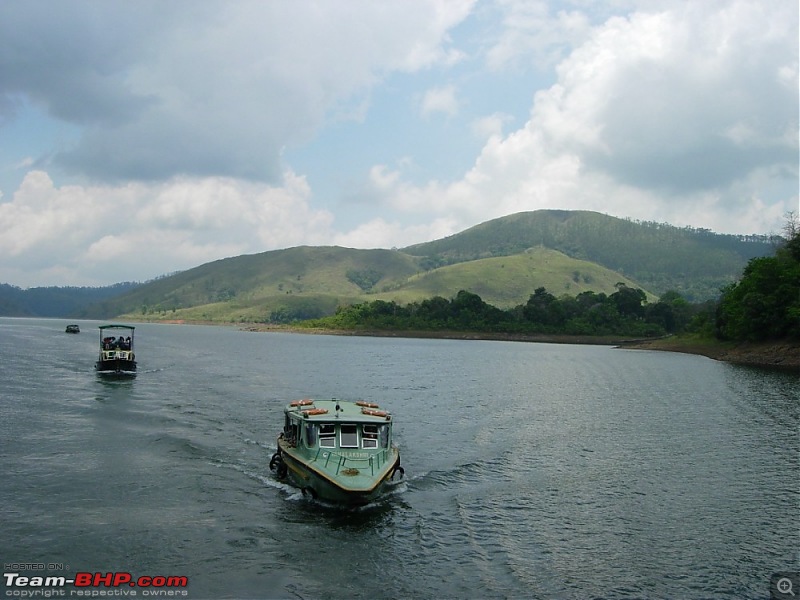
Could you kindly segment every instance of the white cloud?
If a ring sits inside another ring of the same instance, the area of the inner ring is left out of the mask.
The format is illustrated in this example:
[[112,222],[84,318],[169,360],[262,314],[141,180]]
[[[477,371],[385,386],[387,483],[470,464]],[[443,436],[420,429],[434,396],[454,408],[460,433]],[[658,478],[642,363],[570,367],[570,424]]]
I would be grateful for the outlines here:
[[429,89],[422,98],[420,107],[421,113],[424,117],[429,117],[436,113],[441,113],[448,117],[454,116],[458,113],[459,103],[456,97],[456,91],[455,86],[451,85]]
[[316,210],[309,206],[310,191],[304,179],[289,172],[284,174],[283,186],[278,187],[223,178],[176,178],[167,182],[154,184],[133,183],[123,186],[55,186],[46,173],[35,171],[29,173],[12,201],[0,204],[0,255],[14,259],[0,263],[0,281],[13,281],[20,285],[44,285],[43,274],[54,275],[47,267],[55,261],[61,264],[58,280],[49,281],[53,285],[89,285],[126,280],[145,280],[160,274],[186,269],[220,258],[310,243],[323,244],[331,239],[332,216],[326,211]]
[[502,136],[505,125],[513,120],[513,116],[506,114],[497,112],[490,115],[474,120],[470,125],[471,130],[474,136],[480,139],[487,139],[494,136]]
[[0,94],[22,94],[58,118],[87,127],[76,147],[56,154],[53,159],[64,169],[82,172],[98,180],[166,180],[178,174],[193,176],[225,176],[275,182],[283,175],[280,152],[285,145],[307,143],[332,113],[340,117],[363,112],[364,95],[388,73],[398,71],[411,73],[437,65],[450,66],[462,56],[447,38],[447,31],[468,15],[474,0],[411,0],[399,4],[362,1],[328,3],[243,1],[239,2],[142,2],[134,9],[123,3],[72,2],[59,8],[40,3],[0,3],[0,67],[4,71]]
[[[4,143],[0,153],[0,265],[0,281],[23,285],[75,285],[146,279],[223,257],[303,244],[366,247],[403,246],[448,235],[494,217],[537,208],[582,209],[741,233],[775,231],[785,210],[798,210],[798,4],[793,1],[588,0],[412,0],[400,2],[211,2],[143,0],[135,5],[76,1],[68,3],[0,3],[0,118]],[[310,148],[300,170],[296,149]],[[54,131],[48,144],[42,131]]]
[[29,156],[26,156],[13,165],[13,169],[17,170],[18,169],[22,170],[23,169],[27,170],[31,168],[35,162],[33,158]]
[[584,11],[556,10],[553,15],[553,3],[545,0],[503,0],[497,3],[503,15],[503,27],[499,36],[487,53],[486,58],[488,66],[493,69],[521,68],[529,63],[543,70],[555,65],[574,47],[579,45],[590,33],[591,29],[589,19]]
[[[383,181],[392,181],[393,206],[412,212],[431,210],[439,214],[458,215],[462,226],[513,212],[542,208],[587,209],[623,216],[685,224],[712,224],[716,230],[737,232],[770,230],[781,213],[797,206],[797,6],[787,2],[771,5],[743,0],[726,3],[684,3],[671,10],[635,13],[626,18],[613,17],[599,27],[557,67],[558,82],[536,94],[529,122],[504,138],[491,137],[471,170],[459,181],[446,185],[411,186],[385,172]],[[784,183],[772,186],[773,197],[762,197],[770,178]]]
[[389,222],[382,218],[377,218],[364,223],[352,230],[335,236],[334,243],[341,246],[359,248],[383,248],[402,247],[441,238],[451,234],[458,223],[449,217],[445,217],[431,222],[419,225],[409,225],[397,221]]

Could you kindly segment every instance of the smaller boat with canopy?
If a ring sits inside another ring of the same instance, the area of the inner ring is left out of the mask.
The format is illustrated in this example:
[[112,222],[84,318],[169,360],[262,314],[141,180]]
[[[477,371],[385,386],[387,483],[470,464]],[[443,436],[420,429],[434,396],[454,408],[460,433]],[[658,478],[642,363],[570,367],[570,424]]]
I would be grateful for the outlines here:
[[137,371],[134,349],[134,331],[135,327],[127,325],[103,325],[99,327],[101,333],[99,357],[96,363],[97,374],[121,377],[128,377],[135,376]]

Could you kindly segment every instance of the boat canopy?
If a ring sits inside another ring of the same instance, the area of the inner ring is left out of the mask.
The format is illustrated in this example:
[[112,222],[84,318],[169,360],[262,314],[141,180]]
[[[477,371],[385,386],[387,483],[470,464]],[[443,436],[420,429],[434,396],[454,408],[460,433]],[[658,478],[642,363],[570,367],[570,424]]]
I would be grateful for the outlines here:
[[110,325],[103,325],[99,326],[99,329],[103,330],[108,329],[115,329],[113,328],[123,329],[134,330],[135,328],[134,326],[124,325],[114,325],[108,324]]

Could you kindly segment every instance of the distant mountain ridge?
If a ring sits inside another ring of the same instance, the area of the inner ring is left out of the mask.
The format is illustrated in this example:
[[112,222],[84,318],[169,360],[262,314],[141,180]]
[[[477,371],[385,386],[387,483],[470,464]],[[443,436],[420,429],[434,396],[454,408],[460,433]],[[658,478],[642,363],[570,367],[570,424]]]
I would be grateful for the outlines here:
[[[639,222],[586,211],[539,210],[494,219],[442,239],[394,250],[303,246],[223,259],[158,279],[91,303],[81,302],[69,315],[96,319],[126,314],[129,318],[198,320],[220,322],[280,322],[331,315],[338,306],[375,299],[393,300],[402,303],[416,302],[433,296],[454,297],[461,288],[479,295],[484,301],[505,309],[524,304],[538,286],[556,295],[576,295],[587,290],[612,294],[618,282],[645,290],[652,299],[674,289],[694,302],[716,297],[721,287],[737,279],[750,258],[772,254],[774,246],[768,236],[733,236],[659,223]],[[0,286],[0,312],[9,304]]]
[[57,318],[80,315],[91,305],[103,301],[108,298],[119,296],[141,285],[133,282],[116,283],[112,286],[92,287],[37,287],[24,290],[18,287],[6,284],[0,284],[0,315],[16,317],[52,317]]

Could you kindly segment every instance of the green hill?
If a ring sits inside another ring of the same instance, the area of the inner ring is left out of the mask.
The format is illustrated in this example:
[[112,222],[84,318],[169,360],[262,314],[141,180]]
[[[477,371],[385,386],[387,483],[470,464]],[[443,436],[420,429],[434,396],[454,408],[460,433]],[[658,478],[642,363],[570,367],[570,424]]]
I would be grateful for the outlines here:
[[616,291],[615,284],[621,282],[630,287],[641,287],[620,274],[590,262],[571,258],[557,251],[537,246],[516,255],[482,259],[450,265],[412,276],[404,286],[397,291],[377,294],[375,299],[390,300],[403,304],[435,296],[451,297],[460,290],[466,290],[478,295],[487,303],[500,308],[507,309],[525,303],[536,288],[543,287],[556,296],[564,294],[575,296],[586,291],[611,294]]
[[401,285],[412,275],[419,271],[417,258],[392,250],[362,250],[333,247],[297,247],[288,249],[223,259],[145,284],[130,293],[91,307],[84,316],[94,317],[125,314],[138,317],[233,321],[266,320],[273,312],[284,311],[305,318],[305,312],[314,317],[332,312],[340,302],[348,303],[375,289],[384,289]]
[[622,274],[658,295],[670,290],[679,291],[690,300],[700,301],[719,296],[720,289],[737,279],[750,257],[771,255],[775,249],[767,236],[741,236],[716,234],[704,229],[680,228],[662,223],[633,221],[587,211],[542,210],[515,214],[489,221],[447,238],[404,248],[402,252],[422,258],[422,265],[428,267],[439,266],[489,257],[515,255],[532,247],[541,246],[559,251],[573,258],[591,261]]
[[398,250],[360,250],[337,247],[299,247],[225,259],[152,281],[118,297],[93,305],[80,316],[92,317],[125,315],[131,318],[205,320],[219,322],[286,322],[332,314],[338,306],[377,299],[408,303],[436,296],[452,298],[462,289],[478,295],[486,302],[505,309],[525,303],[537,287],[544,287],[554,295],[576,295],[585,291],[613,293],[616,282],[643,289],[652,300],[672,288],[695,302],[719,296],[719,289],[737,279],[750,258],[772,254],[773,247],[766,236],[731,236],[663,224],[634,222],[597,213],[546,210],[512,215],[487,222],[450,237]]

